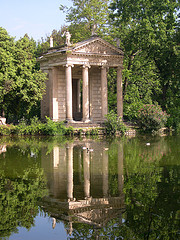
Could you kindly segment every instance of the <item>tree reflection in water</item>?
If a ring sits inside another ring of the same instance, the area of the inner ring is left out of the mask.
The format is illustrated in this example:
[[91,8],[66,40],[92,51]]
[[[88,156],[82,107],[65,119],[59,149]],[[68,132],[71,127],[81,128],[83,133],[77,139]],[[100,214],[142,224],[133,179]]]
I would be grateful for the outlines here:
[[21,226],[29,229],[34,225],[34,219],[37,215],[39,211],[38,206],[38,201],[47,194],[46,187],[46,183],[44,179],[44,175],[42,170],[35,166],[34,168],[26,169],[22,175],[17,174],[16,177],[7,176],[4,171],[0,170],[0,237],[8,237],[13,233],[17,233],[18,231],[17,227]]
[[[179,177],[180,173],[179,160],[179,150],[177,146],[180,141],[180,137],[172,137],[154,138],[148,139],[144,138],[124,139],[116,139],[112,141],[98,140],[76,140],[63,142],[57,141],[49,142],[31,142],[29,149],[37,154],[36,161],[32,161],[33,158],[28,157],[24,165],[20,164],[17,170],[16,167],[19,158],[8,160],[11,158],[3,158],[9,154],[16,150],[6,147],[7,152],[0,154],[1,166],[1,190],[0,201],[5,201],[1,208],[1,221],[3,221],[3,212],[10,213],[4,225],[0,225],[4,235],[9,236],[11,231],[16,231],[17,226],[24,226],[28,228],[32,226],[34,217],[37,215],[38,207],[37,201],[45,194],[44,189],[44,176],[42,171],[44,171],[47,179],[47,186],[50,194],[43,198],[39,204],[42,211],[52,219],[52,228],[59,228],[58,222],[63,222],[69,239],[147,239],[178,239],[180,233],[179,228],[180,211],[179,208]],[[9,169],[16,169],[16,175],[13,170],[11,176]],[[11,203],[7,205],[7,199],[12,198]],[[151,142],[150,146],[146,146],[146,142]],[[93,149],[93,152],[86,149]],[[17,222],[14,221],[16,216]],[[30,200],[29,206],[27,203]]]

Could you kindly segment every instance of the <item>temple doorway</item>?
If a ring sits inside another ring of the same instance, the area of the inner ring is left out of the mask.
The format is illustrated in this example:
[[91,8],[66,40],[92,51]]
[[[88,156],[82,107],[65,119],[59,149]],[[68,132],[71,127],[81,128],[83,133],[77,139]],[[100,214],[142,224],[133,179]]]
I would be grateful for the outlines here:
[[73,116],[73,120],[76,121],[82,121],[82,81],[79,79],[73,79],[72,82],[72,104]]

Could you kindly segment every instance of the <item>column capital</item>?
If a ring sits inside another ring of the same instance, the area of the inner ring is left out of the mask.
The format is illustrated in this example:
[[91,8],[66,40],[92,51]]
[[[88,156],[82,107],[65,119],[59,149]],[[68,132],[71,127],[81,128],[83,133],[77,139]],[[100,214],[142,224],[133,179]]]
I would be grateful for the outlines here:
[[103,64],[100,68],[102,69],[106,69],[108,71],[109,70],[109,66],[107,64]]
[[69,63],[68,63],[64,65],[62,66],[67,68],[70,67],[74,67],[74,65]]
[[85,68],[91,68],[90,64],[88,63],[84,63],[82,67]]
[[120,65],[116,67],[118,68],[116,69],[122,70],[125,68],[121,65]]
[[53,68],[54,67],[48,67],[48,69],[50,72]]

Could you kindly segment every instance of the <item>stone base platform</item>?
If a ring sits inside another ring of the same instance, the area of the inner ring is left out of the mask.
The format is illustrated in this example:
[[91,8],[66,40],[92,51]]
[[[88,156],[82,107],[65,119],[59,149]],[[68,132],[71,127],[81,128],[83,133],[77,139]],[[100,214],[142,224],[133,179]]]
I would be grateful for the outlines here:
[[[105,126],[103,122],[99,123],[94,123],[90,122],[86,123],[82,121],[74,121],[72,122],[66,123],[67,128],[68,127],[71,126],[76,130],[75,133],[78,133],[79,130],[82,129],[82,133],[80,134],[86,134],[87,132],[97,128],[98,130],[98,135],[105,135]],[[124,121],[125,125],[129,128],[128,129],[125,134],[126,136],[130,137],[134,137],[136,134],[136,129],[131,126],[125,122]],[[121,135],[118,131],[116,135],[119,136]]]
[[95,128],[104,127],[103,123],[96,123],[88,122],[88,123],[81,121],[72,121],[74,122],[66,123],[67,128],[68,126],[72,126],[74,128]]

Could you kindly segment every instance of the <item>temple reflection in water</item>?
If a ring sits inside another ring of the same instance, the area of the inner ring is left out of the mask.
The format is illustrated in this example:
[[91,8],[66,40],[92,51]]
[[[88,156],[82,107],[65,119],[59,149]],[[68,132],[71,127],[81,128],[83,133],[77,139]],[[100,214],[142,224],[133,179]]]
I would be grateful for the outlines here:
[[121,216],[124,206],[123,183],[123,147],[122,143],[119,143],[118,148],[118,159],[116,173],[116,194],[111,194],[109,190],[109,186],[112,185],[112,177],[110,182],[110,168],[108,152],[109,147],[106,142],[101,141],[97,142],[92,140],[80,141],[77,140],[71,143],[68,143],[64,146],[54,146],[52,151],[47,155],[47,149],[42,150],[42,166],[45,170],[47,175],[49,191],[49,197],[44,198],[43,207],[44,211],[48,213],[54,220],[53,227],[55,227],[55,222],[59,220],[63,220],[69,223],[69,234],[72,234],[72,223],[75,222],[87,223],[99,227],[105,226],[109,220],[110,220],[118,216],[122,222]]

